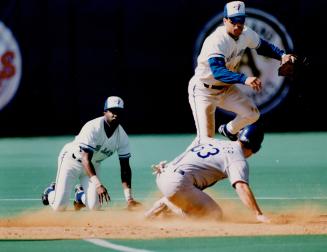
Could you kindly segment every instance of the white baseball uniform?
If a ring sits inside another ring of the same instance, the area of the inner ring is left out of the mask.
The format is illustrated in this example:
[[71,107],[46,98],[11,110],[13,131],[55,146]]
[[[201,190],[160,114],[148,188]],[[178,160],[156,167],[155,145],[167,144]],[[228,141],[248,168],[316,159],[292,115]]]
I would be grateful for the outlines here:
[[210,186],[223,179],[228,178],[232,186],[238,181],[249,182],[249,173],[248,164],[244,156],[239,142],[223,141],[212,139],[210,142],[196,146],[189,150],[182,156],[178,157],[167,165],[157,176],[156,181],[158,187],[165,197],[171,200],[176,206],[180,208],[186,213],[192,213],[195,211],[205,214],[214,214],[221,216],[221,210],[218,204],[202,190]]
[[89,149],[93,150],[92,163],[99,177],[100,171],[100,163],[117,151],[119,158],[128,158],[131,156],[128,136],[120,124],[109,139],[107,136],[104,127],[105,121],[105,117],[99,117],[86,123],[82,128],[79,134],[75,138],[75,140],[65,145],[61,151],[58,160],[58,167],[55,191],[49,192],[49,205],[55,210],[64,210],[68,205],[71,192],[78,179],[83,187],[85,192],[85,204],[90,209],[97,209],[99,206],[98,197],[95,186],[89,179],[81,162],[81,148],[85,149]]
[[[197,136],[196,143],[205,141],[207,137],[214,137],[215,133],[215,111],[217,107],[229,111],[236,113],[236,117],[230,123],[230,133],[235,134],[247,125],[256,121],[259,117],[259,112],[253,101],[246,95],[234,84],[226,84],[215,79],[210,68],[208,61],[209,58],[218,57],[224,58],[226,64],[226,68],[232,71],[236,71],[246,48],[257,48],[260,43],[260,38],[257,33],[245,25],[244,29],[238,40],[234,40],[226,31],[225,26],[220,26],[211,34],[205,40],[197,60],[197,65],[194,76],[190,80],[188,89],[189,97],[189,101],[193,114],[197,130]],[[213,89],[211,86],[220,86],[221,90]]]

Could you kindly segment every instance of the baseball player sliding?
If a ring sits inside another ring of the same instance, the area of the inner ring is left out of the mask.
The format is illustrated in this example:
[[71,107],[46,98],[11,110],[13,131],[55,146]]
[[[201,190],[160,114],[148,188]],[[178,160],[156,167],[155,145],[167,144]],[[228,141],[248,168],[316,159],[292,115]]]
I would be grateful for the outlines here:
[[247,125],[254,123],[259,119],[260,115],[257,107],[251,99],[238,88],[236,84],[246,85],[259,93],[262,88],[262,81],[256,76],[247,76],[243,73],[236,73],[243,54],[246,48],[255,49],[258,54],[286,62],[295,60],[294,56],[286,53],[274,45],[259,37],[257,33],[245,25],[246,16],[244,3],[240,1],[234,1],[226,4],[224,8],[224,25],[219,27],[205,39],[203,46],[197,60],[197,65],[194,76],[190,80],[188,89],[189,97],[189,101],[193,114],[197,131],[197,136],[191,146],[205,142],[207,138],[215,137],[215,111],[217,107],[225,110],[234,112],[236,116],[233,120],[219,127],[218,132],[233,141],[237,140],[237,133]]
[[138,206],[140,203],[134,200],[132,196],[131,185],[132,174],[129,162],[130,155],[130,148],[128,136],[120,124],[120,119],[123,113],[124,103],[122,99],[116,96],[111,96],[107,98],[104,107],[104,115],[87,122],[82,128],[80,132],[75,138],[75,140],[65,145],[61,151],[58,160],[58,166],[56,182],[47,187],[42,195],[42,201],[44,205],[50,205],[56,211],[61,211],[66,209],[69,203],[69,197],[75,183],[79,180],[81,184],[75,187],[75,197],[74,204],[76,211],[85,206],[90,209],[98,209],[105,201],[109,202],[110,198],[109,193],[100,178],[100,166],[101,162],[116,152],[118,153],[121,170],[121,179],[125,197],[128,207]]
[[258,205],[249,185],[249,168],[246,159],[259,150],[263,141],[264,135],[261,127],[255,124],[244,127],[239,133],[239,140],[235,142],[229,141],[224,141],[213,139],[209,142],[198,145],[187,151],[184,155],[179,157],[167,164],[161,162],[155,166],[156,180],[157,185],[164,197],[154,203],[153,207],[144,214],[148,218],[155,217],[167,209],[180,216],[210,217],[218,220],[222,218],[222,211],[219,205],[208,195],[203,190],[214,185],[218,181],[228,178],[244,205],[253,211],[257,221],[262,222],[270,222],[269,218],[264,215]]

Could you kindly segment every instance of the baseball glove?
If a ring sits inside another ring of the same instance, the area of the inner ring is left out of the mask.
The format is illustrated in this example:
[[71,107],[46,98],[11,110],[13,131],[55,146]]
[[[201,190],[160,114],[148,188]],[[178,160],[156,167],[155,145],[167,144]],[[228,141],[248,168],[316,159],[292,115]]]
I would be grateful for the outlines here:
[[289,60],[281,64],[278,69],[278,75],[280,76],[291,77],[295,77],[301,68],[308,66],[308,61],[306,57],[300,57],[296,55],[292,55],[294,58],[294,60]]

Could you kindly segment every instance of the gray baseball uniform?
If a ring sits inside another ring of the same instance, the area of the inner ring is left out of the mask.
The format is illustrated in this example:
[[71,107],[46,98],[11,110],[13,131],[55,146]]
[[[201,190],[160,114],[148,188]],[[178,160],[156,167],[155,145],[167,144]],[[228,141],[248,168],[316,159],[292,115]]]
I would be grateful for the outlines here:
[[200,209],[204,213],[210,213],[215,212],[220,216],[221,210],[217,203],[202,190],[210,186],[223,179],[228,178],[232,186],[239,181],[248,182],[249,171],[247,162],[244,156],[239,142],[212,140],[211,142],[199,145],[187,151],[183,156],[178,158],[167,164],[167,166],[157,177],[156,181],[158,187],[165,197],[172,199],[177,206],[183,209]]

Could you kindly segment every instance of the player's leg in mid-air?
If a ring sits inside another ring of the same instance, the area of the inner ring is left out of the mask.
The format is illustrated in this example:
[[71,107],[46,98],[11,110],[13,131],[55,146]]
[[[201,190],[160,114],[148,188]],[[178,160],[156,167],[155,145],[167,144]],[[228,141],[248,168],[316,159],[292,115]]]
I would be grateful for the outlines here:
[[208,97],[202,96],[196,96],[192,97],[189,97],[189,102],[191,107],[196,128],[197,132],[197,137],[194,141],[194,145],[205,142],[207,138],[210,138],[214,137],[215,133],[215,114],[216,106],[211,99],[206,98]]
[[209,138],[213,138],[215,135],[215,114],[217,103],[221,98],[221,94],[225,91],[221,90],[210,89],[206,88],[202,82],[196,78],[192,78],[189,83],[188,92],[188,98],[189,102],[192,112],[197,132],[197,137],[189,147],[195,146],[206,141]]
[[260,117],[260,113],[257,107],[252,100],[252,99],[242,92],[236,85],[231,85],[228,89],[223,95],[223,101],[218,102],[218,106],[223,109],[229,111],[236,113],[236,117],[231,121],[226,124],[221,125],[218,130],[220,134],[224,135],[232,140],[237,140],[237,136],[238,132],[246,126],[251,124],[257,121]]

